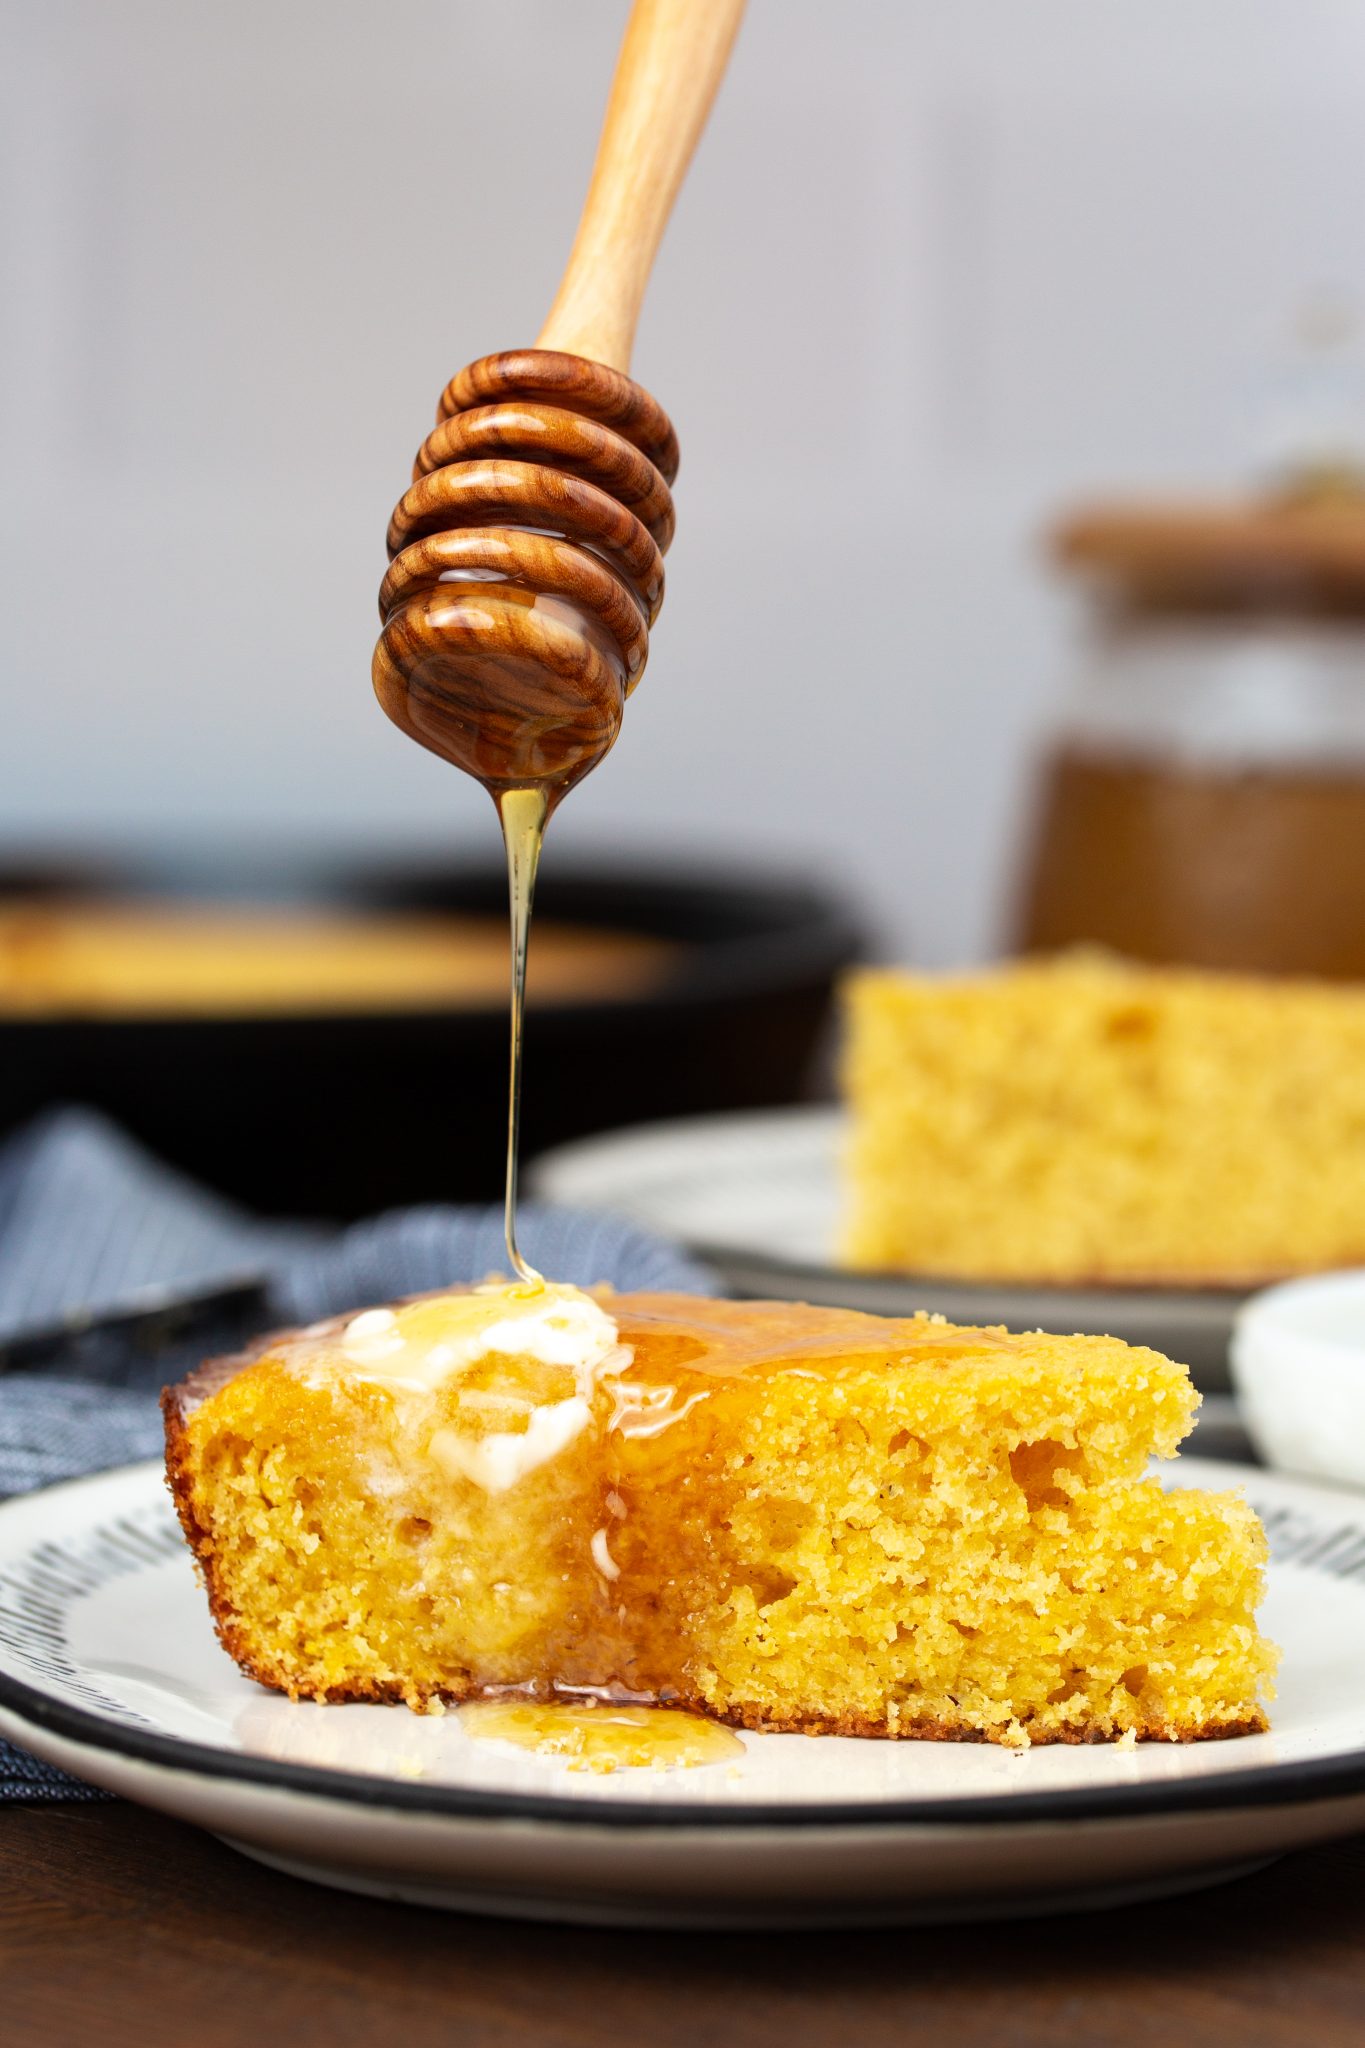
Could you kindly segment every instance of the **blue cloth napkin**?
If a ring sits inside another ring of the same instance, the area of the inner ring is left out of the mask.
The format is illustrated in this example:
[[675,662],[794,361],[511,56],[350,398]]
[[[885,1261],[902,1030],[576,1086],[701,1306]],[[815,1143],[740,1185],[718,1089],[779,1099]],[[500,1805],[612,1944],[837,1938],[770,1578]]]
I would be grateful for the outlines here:
[[[159,1454],[162,1440],[156,1396],[202,1358],[240,1342],[244,1312],[260,1327],[306,1321],[397,1296],[483,1278],[506,1269],[500,1212],[488,1208],[426,1207],[387,1214],[345,1229],[257,1220],[163,1165],[95,1112],[71,1109],[53,1112],[0,1146],[0,1368],[0,1455],[0,1497]],[[522,1246],[530,1261],[559,1280],[713,1294],[716,1279],[674,1246],[620,1220],[528,1204],[519,1215]],[[0,1799],[87,1799],[105,1796],[0,1742]],[[152,1302],[161,1293],[205,1295],[190,1332],[149,1339],[147,1322],[103,1321]],[[43,1342],[34,1335],[65,1324],[72,1333]]]

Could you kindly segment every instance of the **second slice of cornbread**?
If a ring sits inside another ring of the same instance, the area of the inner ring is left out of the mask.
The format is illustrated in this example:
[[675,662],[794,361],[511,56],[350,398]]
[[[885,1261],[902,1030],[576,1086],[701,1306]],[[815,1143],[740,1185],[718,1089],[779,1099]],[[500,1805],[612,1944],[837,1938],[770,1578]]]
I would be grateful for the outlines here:
[[851,1117],[844,1251],[861,1268],[1045,1283],[1117,1282],[1240,1287],[1300,1272],[1365,1262],[1365,989],[1141,967],[1092,953],[962,975],[875,971],[853,977],[846,992],[845,1092]]

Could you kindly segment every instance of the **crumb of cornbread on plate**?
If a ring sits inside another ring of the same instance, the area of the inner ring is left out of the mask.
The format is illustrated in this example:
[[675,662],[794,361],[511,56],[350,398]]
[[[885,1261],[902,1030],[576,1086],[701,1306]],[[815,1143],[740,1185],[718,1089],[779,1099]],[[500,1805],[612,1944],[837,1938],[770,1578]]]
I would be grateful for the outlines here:
[[849,1112],[843,1254],[853,1267],[997,1281],[1239,1286],[1365,1260],[1365,987],[1145,967],[1099,953],[1074,953],[957,975],[865,970],[847,982],[843,1089]]
[[1183,1367],[1115,1340],[960,1328],[923,1316],[892,1320],[826,1307],[546,1289],[546,1300],[498,1287],[436,1296],[262,1340],[242,1357],[217,1363],[165,1395],[170,1482],[224,1645],[251,1677],[299,1698],[401,1700],[418,1709],[492,1695],[653,1699],[754,1729],[1017,1744],[1229,1736],[1263,1728],[1274,1653],[1255,1627],[1266,1545],[1254,1512],[1238,1494],[1163,1489],[1145,1468],[1187,1434],[1197,1399]]

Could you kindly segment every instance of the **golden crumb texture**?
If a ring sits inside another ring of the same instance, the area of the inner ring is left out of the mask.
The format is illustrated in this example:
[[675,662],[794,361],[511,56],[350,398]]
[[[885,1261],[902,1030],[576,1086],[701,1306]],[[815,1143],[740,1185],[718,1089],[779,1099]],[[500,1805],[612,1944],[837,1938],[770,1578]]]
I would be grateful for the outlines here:
[[517,1688],[541,1698],[592,1686],[695,1709],[748,1728],[1026,1744],[1231,1736],[1261,1729],[1276,1655],[1256,1629],[1266,1547],[1256,1516],[1239,1494],[1164,1489],[1146,1472],[1150,1453],[1173,1454],[1198,1401],[1183,1367],[1115,1340],[959,1329],[927,1316],[895,1321],[821,1308],[625,1294],[608,1298],[627,1362],[593,1394],[591,1421],[574,1440],[502,1492],[485,1491],[439,1454],[442,1442],[520,1427],[573,1391],[562,1368],[508,1356],[484,1361],[416,1401],[328,1368],[310,1371],[272,1345],[165,1395],[170,1485],[225,1647],[250,1676],[299,1698],[403,1700],[416,1709]]
[[884,970],[859,973],[847,983],[843,1085],[852,1123],[846,1161],[845,1257],[855,1267],[1002,1281],[1242,1286],[1365,1260],[1365,988],[1149,968],[1082,952],[953,978]]

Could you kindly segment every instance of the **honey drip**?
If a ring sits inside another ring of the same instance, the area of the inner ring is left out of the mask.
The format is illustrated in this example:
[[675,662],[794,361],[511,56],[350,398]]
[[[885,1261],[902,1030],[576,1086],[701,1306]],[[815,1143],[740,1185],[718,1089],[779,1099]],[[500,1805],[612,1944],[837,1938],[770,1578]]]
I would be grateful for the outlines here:
[[497,800],[507,857],[511,926],[510,1055],[503,1235],[513,1276],[530,1287],[543,1287],[543,1276],[523,1258],[517,1239],[517,1210],[526,974],[531,912],[545,824],[549,813],[549,797],[544,785],[504,789]]
[[732,1729],[689,1712],[654,1706],[490,1699],[468,1703],[459,1710],[466,1732],[477,1741],[504,1741],[540,1755],[566,1758],[570,1769],[606,1773],[621,1769],[663,1770],[698,1767],[742,1758],[745,1746]]

